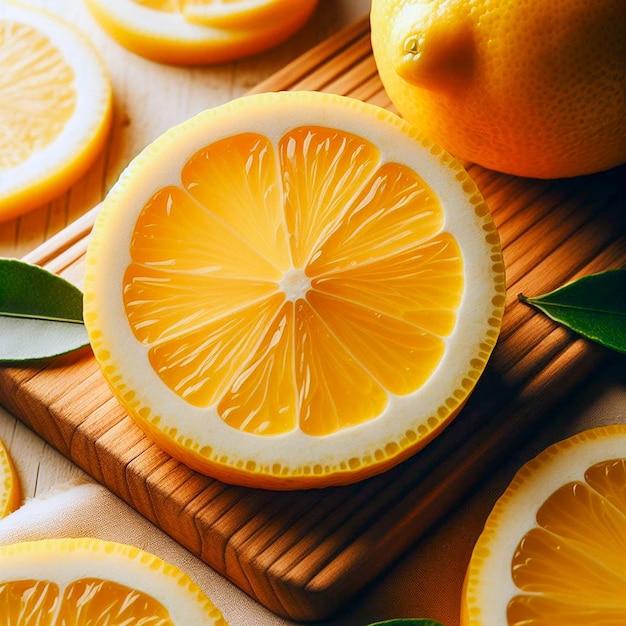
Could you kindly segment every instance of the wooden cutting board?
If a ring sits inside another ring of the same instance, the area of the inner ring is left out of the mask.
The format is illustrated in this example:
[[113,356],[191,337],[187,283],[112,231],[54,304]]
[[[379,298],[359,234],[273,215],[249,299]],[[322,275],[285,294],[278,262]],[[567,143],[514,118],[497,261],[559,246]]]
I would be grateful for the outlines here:
[[[0,402],[52,445],[183,545],[271,610],[295,620],[317,620],[331,615],[403,552],[538,429],[565,397],[608,357],[607,352],[566,332],[518,301],[517,294],[538,295],[581,275],[623,265],[626,261],[624,167],[605,173],[571,180],[539,181],[506,176],[467,164],[468,169],[490,205],[503,241],[509,293],[501,337],[487,368],[467,406],[447,430],[413,458],[385,474],[353,486],[306,492],[276,493],[227,486],[189,470],[149,442],[112,397],[89,351],[42,367],[0,369]],[[378,78],[370,46],[367,20],[363,20],[325,42],[257,87],[254,91],[308,89],[336,92],[392,108]],[[81,285],[84,254],[97,207],[26,257]]]

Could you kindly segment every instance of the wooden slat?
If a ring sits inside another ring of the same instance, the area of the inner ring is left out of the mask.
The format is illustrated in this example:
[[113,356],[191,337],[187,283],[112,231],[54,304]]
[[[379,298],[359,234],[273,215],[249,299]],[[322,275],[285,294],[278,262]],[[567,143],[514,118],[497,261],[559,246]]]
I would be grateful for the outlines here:
[[[534,432],[549,413],[606,358],[606,352],[568,333],[517,300],[517,293],[538,294],[552,289],[577,276],[625,264],[626,250],[623,179],[625,168],[573,180],[545,181],[519,179],[467,165],[490,206],[503,242],[509,292],[501,337],[486,370],[470,400],[455,421],[425,449],[395,469],[356,485],[310,492],[274,493],[228,486],[191,471],[149,442],[113,399],[90,353],[41,368],[0,370],[0,401],[84,470],[253,597],[277,613],[300,620],[321,619],[336,610],[416,540]],[[393,109],[376,74],[370,48],[366,19],[339,33],[253,90],[316,89],[354,96]],[[98,207],[29,255],[27,259],[80,281],[85,250]]]
[[315,47],[252,89],[249,93],[258,93],[266,91],[293,90],[301,89],[314,90],[319,90],[333,77],[341,74],[348,68],[355,58],[361,58],[370,54],[368,22],[368,18],[364,18],[331,37],[322,44]]

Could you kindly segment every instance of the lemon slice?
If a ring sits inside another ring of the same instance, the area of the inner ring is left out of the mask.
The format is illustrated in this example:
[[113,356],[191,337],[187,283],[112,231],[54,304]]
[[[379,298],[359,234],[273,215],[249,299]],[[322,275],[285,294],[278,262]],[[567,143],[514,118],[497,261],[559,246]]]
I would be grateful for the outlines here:
[[77,538],[26,542],[0,547],[0,604],[6,623],[15,625],[38,624],[50,626],[104,624],[112,626],[136,626],[151,624],[163,626],[227,626],[219,611],[190,578],[176,567],[147,552],[132,546],[90,538]]
[[21,491],[17,474],[9,453],[2,440],[0,440],[0,519],[4,517],[19,507],[21,500]]
[[274,0],[256,1],[248,0],[220,3],[198,0],[186,2],[175,2],[171,0],[86,0],[87,5],[98,22],[107,33],[130,51],[157,62],[181,65],[196,65],[216,63],[252,55],[279,44],[300,29],[310,17],[317,5],[317,0]]
[[348,483],[378,473],[411,455],[445,427],[462,406],[486,364],[498,336],[504,304],[504,272],[498,235],[486,206],[466,172],[449,155],[419,136],[413,127],[388,111],[350,98],[311,92],[284,92],[249,96],[204,112],[163,134],[131,163],[105,201],[88,249],[85,288],[85,320],[95,355],[113,391],[132,417],[166,450],[195,469],[225,481],[252,486],[285,489]]
[[14,218],[59,196],[84,175],[104,146],[111,123],[112,93],[106,69],[88,40],[71,25],[45,11],[7,1],[0,3],[0,154],[0,220]]
[[476,544],[469,565],[465,585],[462,621],[463,626],[484,626],[498,624],[505,626],[588,626],[592,624],[615,625],[626,624],[626,452],[626,425],[614,425],[589,430],[553,445],[522,467],[494,507]]

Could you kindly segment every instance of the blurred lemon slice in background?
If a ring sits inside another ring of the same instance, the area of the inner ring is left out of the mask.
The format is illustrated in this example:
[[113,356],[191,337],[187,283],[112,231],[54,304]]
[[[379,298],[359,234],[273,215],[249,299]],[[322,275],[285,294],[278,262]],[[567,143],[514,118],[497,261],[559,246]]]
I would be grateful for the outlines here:
[[112,93],[109,78],[105,67],[88,40],[72,26],[47,12],[8,1],[0,3],[0,154],[0,220],[11,219],[52,200],[64,192],[84,175],[104,146],[111,125]]
[[461,622],[463,626],[490,626],[497,623],[506,626],[587,626],[591,624],[618,625],[626,623],[626,425],[615,425],[588,430],[553,445],[523,466],[494,507],[475,546],[467,571]]
[[252,55],[277,45],[292,35],[306,23],[317,6],[317,0],[237,0],[228,2],[203,0],[190,0],[186,2],[175,2],[171,0],[86,0],[87,5],[98,22],[107,33],[130,51],[157,62],[181,65],[196,65],[217,63]]

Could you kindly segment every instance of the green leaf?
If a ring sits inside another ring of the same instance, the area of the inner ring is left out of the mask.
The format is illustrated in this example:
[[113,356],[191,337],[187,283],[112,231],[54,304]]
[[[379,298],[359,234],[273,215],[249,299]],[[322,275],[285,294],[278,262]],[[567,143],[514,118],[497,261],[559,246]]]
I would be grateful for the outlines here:
[[616,269],[585,276],[549,293],[535,297],[529,297],[519,294],[520,301],[536,308],[558,323],[569,328],[584,337],[621,353],[626,353],[626,269]]
[[409,618],[401,618],[397,619],[393,619],[385,621],[381,621],[370,624],[367,626],[443,626],[441,623],[431,619]]
[[85,347],[89,342],[82,316],[82,292],[69,282],[39,267],[14,259],[1,258],[0,263],[0,363],[17,363],[51,358]]

